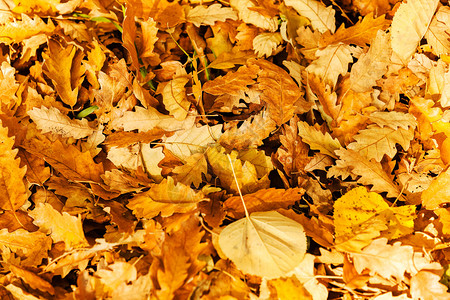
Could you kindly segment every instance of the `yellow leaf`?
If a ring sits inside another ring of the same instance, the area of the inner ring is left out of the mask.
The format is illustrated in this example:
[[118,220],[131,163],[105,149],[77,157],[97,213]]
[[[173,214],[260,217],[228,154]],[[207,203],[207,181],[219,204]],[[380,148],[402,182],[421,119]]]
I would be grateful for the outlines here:
[[307,247],[305,234],[302,226],[298,223],[274,211],[253,213],[247,218],[241,219],[229,225],[220,233],[219,240],[220,248],[227,257],[234,262],[238,269],[246,273],[263,277],[272,278],[278,278],[293,270],[302,260],[306,252]]
[[2,126],[0,121],[0,184],[2,192],[0,194],[0,208],[4,210],[10,210],[14,211],[21,207],[28,198],[28,190],[24,183],[24,178],[27,168],[25,167],[20,167],[20,159],[16,157],[18,149],[13,150],[14,142],[14,138],[8,136],[8,129]]
[[298,127],[299,135],[302,139],[302,141],[308,144],[312,150],[318,150],[322,153],[328,155],[332,157],[337,158],[337,157],[334,151],[340,149],[341,145],[339,141],[331,136],[328,132],[324,133],[308,125],[306,122],[300,121],[298,123]]
[[84,234],[81,217],[74,217],[65,212],[61,213],[56,210],[48,203],[38,203],[33,211],[29,212],[29,215],[35,219],[33,223],[39,227],[40,231],[50,235],[54,243],[61,242],[61,241],[65,243],[66,250],[77,248],[85,247],[89,246]]
[[320,78],[327,84],[331,85],[332,88],[334,88],[338,79],[339,75],[343,75],[347,74],[348,70],[348,64],[352,62],[353,60],[351,53],[351,49],[349,45],[340,43],[327,46],[325,49],[316,51],[315,55],[317,59],[312,62],[305,70],[316,75]]
[[[268,188],[269,186],[268,174],[264,175],[260,180],[254,165],[248,161],[243,161],[237,158],[239,153],[236,151],[231,151],[230,157],[231,157],[237,180],[239,182],[241,189],[244,194],[251,193],[264,188]],[[238,194],[238,189],[235,180],[225,149],[220,146],[216,147],[207,149],[206,154],[208,162],[211,167],[214,174],[220,179],[222,186],[226,187],[228,191]]]
[[[375,221],[372,219],[379,219],[375,222],[380,222],[386,224],[385,228],[379,227],[383,230],[387,229],[390,238],[397,238],[413,232],[415,213],[415,206],[412,205],[399,207],[390,207],[379,194],[372,192],[367,192],[366,187],[357,187],[344,195],[335,202],[334,207],[334,221],[336,237],[336,243],[340,243],[360,234],[362,228],[366,222],[371,223]],[[370,238],[366,243],[370,243]]]
[[382,77],[387,70],[389,64],[392,51],[389,46],[389,36],[383,31],[379,30],[370,47],[367,53],[361,55],[356,63],[352,67],[350,75],[350,81],[352,90],[356,92],[366,92],[371,91],[373,86],[376,86],[376,81]]
[[262,91],[261,98],[267,105],[269,116],[278,125],[285,123],[293,117],[295,112],[307,112],[310,108],[310,104],[303,99],[303,92],[285,70],[278,66],[266,60],[258,59],[251,59],[248,63],[250,66],[255,65],[259,67],[258,76],[258,89]]
[[72,45],[65,48],[55,41],[50,40],[48,44],[49,50],[44,54],[45,60],[43,67],[44,72],[52,81],[58,94],[63,102],[68,105],[73,106],[77,103],[78,90],[82,80],[84,72],[84,67],[81,66],[80,51],[77,55],[77,48]]
[[334,152],[340,157],[336,164],[337,168],[349,168],[352,173],[356,175],[361,176],[358,180],[359,183],[366,185],[372,185],[371,191],[382,193],[383,192],[387,192],[387,197],[397,197],[400,193],[399,187],[394,183],[392,178],[384,171],[380,163],[368,159],[357,152],[352,150],[347,150],[342,148]]
[[278,25],[278,17],[268,17],[261,14],[253,10],[257,6],[250,0],[230,0],[230,6],[238,11],[238,15],[240,20],[244,21],[245,23],[249,23],[254,25],[260,28],[273,32],[277,31]]
[[319,1],[313,0],[285,0],[285,4],[294,8],[300,15],[308,18],[311,22],[312,27],[322,33],[326,32],[328,30],[333,34],[336,28],[334,13],[335,15],[335,11],[331,5],[327,7]]
[[221,135],[222,125],[209,126],[205,125],[205,126],[198,127],[192,126],[194,127],[184,130],[178,130],[175,134],[164,140],[164,144],[165,148],[169,150],[173,154],[179,158],[183,160],[187,159],[190,156],[195,153],[203,153],[209,145],[215,143],[220,136]]
[[325,45],[329,45],[337,43],[352,44],[357,45],[361,47],[365,47],[369,44],[372,44],[372,40],[374,39],[377,34],[379,30],[384,31],[390,25],[391,21],[385,19],[385,15],[381,15],[380,17],[374,18],[373,13],[368,13],[363,19],[359,21],[354,25],[350,27],[346,28],[342,25],[334,34],[328,33],[330,32],[325,32],[323,36],[323,42]]
[[414,138],[414,127],[410,128],[406,130],[402,128],[395,129],[387,127],[381,128],[375,125],[369,125],[367,129],[361,130],[353,137],[356,141],[348,145],[347,148],[355,151],[369,159],[375,159],[378,163],[382,160],[384,155],[393,158],[397,152],[396,144],[401,145],[404,150],[408,150],[412,139]]
[[173,131],[190,128],[193,126],[196,117],[190,116],[183,120],[178,120],[171,116],[160,113],[154,108],[150,106],[147,109],[136,105],[135,111],[126,111],[123,116],[114,120],[111,124],[114,129],[123,129],[126,131],[132,131],[137,129],[140,132],[145,132],[155,128],[159,128],[168,131]]
[[273,289],[275,293],[271,293],[271,299],[288,300],[313,300],[311,295],[302,285],[295,276],[286,278],[280,278],[271,280],[268,282],[269,288]]
[[178,182],[180,182],[188,186],[192,184],[198,189],[202,181],[202,174],[207,174],[207,163],[205,157],[203,153],[196,153],[185,159],[187,160],[184,165],[175,167],[173,170],[174,175],[173,178]]
[[15,74],[16,70],[7,62],[5,61],[1,63],[0,70],[0,102],[3,107],[4,105],[7,110],[11,109],[15,106],[20,104],[16,95],[19,88],[19,84],[17,82],[15,78]]
[[1,25],[0,26],[0,41],[8,45],[12,43],[19,43],[26,39],[30,38],[37,35],[41,33],[50,34],[55,30],[55,27],[50,20],[47,25],[40,17],[36,16],[32,19],[27,15],[21,14],[22,20],[13,22],[7,22]]
[[62,137],[72,137],[78,139],[91,135],[94,131],[89,125],[87,119],[77,120],[73,120],[68,117],[64,115],[55,107],[51,107],[48,109],[43,106],[40,109],[36,107],[34,109],[27,112],[40,130],[44,133],[50,132],[62,135]]
[[424,191],[423,191],[421,195],[422,203],[427,209],[432,210],[436,209],[442,204],[450,202],[450,169],[448,169],[441,173],[438,177],[433,180],[428,188]]
[[450,42],[448,36],[448,25],[450,21],[450,8],[447,6],[441,6],[436,13],[431,22],[425,35],[428,44],[430,45],[433,52],[436,56],[446,55],[450,53]]
[[402,3],[395,13],[391,26],[391,46],[393,51],[398,57],[403,64],[407,64],[414,53],[420,41],[426,32],[439,2],[438,0],[410,0],[410,1]]
[[33,233],[21,228],[9,233],[7,228],[5,228],[0,230],[0,245],[8,248],[19,257],[23,258],[22,265],[27,266],[33,266],[40,265],[43,258],[47,258],[48,254],[46,252],[50,250],[52,243],[51,238],[44,233],[37,231]]
[[256,73],[259,70],[255,67],[249,66],[241,66],[236,72],[232,73],[228,73],[224,76],[220,76],[210,81],[206,82],[203,86],[203,91],[210,94],[215,95],[221,95],[225,93],[228,94],[238,96],[242,91],[246,92],[250,89],[246,86],[252,85],[255,83]]
[[160,83],[156,92],[162,94],[163,98],[163,102],[165,107],[169,112],[176,120],[181,121],[185,120],[189,111],[190,103],[186,96],[186,92],[185,85],[189,82],[189,78],[185,77],[177,77],[172,80],[166,83]]
[[135,215],[139,218],[145,218],[150,219],[160,214],[164,217],[168,217],[176,213],[183,213],[191,211],[197,207],[197,203],[201,201],[206,200],[202,192],[197,192],[189,187],[181,183],[175,184],[172,177],[168,177],[159,184],[154,185],[149,191],[138,194],[129,200],[127,207],[132,210]]
[[214,25],[218,21],[225,22],[225,20],[229,19],[233,20],[237,20],[237,15],[235,11],[231,8],[227,7],[222,7],[222,5],[217,3],[206,7],[202,5],[197,6],[194,8],[189,10],[186,16],[186,20],[192,23],[199,28],[202,25]]
[[280,33],[278,32],[274,32],[276,33],[262,33],[256,36],[253,40],[253,46],[254,50],[258,57],[262,57],[264,56],[268,57],[272,55],[272,54],[277,48],[283,40]]

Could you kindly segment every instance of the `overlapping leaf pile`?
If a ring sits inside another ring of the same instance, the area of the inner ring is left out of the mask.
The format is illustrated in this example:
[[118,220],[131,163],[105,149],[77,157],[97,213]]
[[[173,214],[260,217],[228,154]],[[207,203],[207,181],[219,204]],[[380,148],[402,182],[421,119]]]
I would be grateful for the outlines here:
[[437,0],[379,1],[352,0],[343,2],[307,0],[153,1],[10,0],[0,3],[0,188],[1,299],[256,299],[449,299],[450,205],[450,8]]

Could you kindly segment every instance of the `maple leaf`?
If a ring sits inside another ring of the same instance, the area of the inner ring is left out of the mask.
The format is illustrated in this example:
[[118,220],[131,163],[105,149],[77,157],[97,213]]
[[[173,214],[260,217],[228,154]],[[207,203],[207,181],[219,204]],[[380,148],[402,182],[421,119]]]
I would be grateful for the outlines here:
[[351,47],[347,45],[340,43],[327,46],[325,49],[316,51],[315,55],[317,59],[312,62],[307,68],[306,66],[306,71],[314,74],[323,80],[325,83],[330,85],[334,88],[338,79],[339,75],[343,75],[347,74],[348,70],[348,64],[352,62],[353,60],[351,53]]
[[416,49],[420,41],[426,32],[439,2],[435,0],[413,0],[406,3],[402,3],[395,13],[390,30],[391,34],[391,46],[393,51],[398,57],[401,63],[405,64],[409,61]]
[[43,106],[40,108],[35,108],[32,110],[28,111],[28,113],[39,129],[44,133],[50,132],[61,135],[64,137],[72,137],[78,139],[91,135],[94,131],[89,125],[87,119],[77,120],[72,120],[68,117],[62,114],[57,108],[51,107],[49,109]]
[[67,250],[79,247],[85,247],[89,245],[86,239],[83,231],[81,217],[74,217],[65,212],[61,213],[56,210],[49,204],[38,203],[33,211],[29,212],[29,214],[34,220],[34,224],[38,226],[42,232],[49,234],[55,243],[63,241]]
[[194,8],[189,10],[186,15],[186,19],[188,22],[192,22],[195,26],[199,27],[202,25],[214,25],[218,21],[225,22],[225,20],[229,19],[233,20],[237,20],[238,17],[236,13],[232,8],[224,7],[220,4],[213,4],[207,7],[200,5]]
[[263,277],[271,278],[275,278],[283,276],[288,272],[294,269],[302,260],[306,251],[306,237],[304,233],[303,228],[300,224],[274,211],[269,211],[265,212],[257,212],[253,213],[247,218],[241,219],[227,226],[219,235],[219,245],[224,254],[234,262],[239,269],[246,273]]
[[354,174],[360,176],[358,182],[363,184],[372,185],[371,191],[378,192],[387,192],[387,197],[396,197],[399,195],[400,191],[398,187],[383,169],[380,163],[371,161],[352,150],[347,150],[342,148],[334,152],[340,157],[335,166],[342,167],[349,167]]
[[63,102],[73,107],[77,102],[78,90],[84,78],[83,75],[85,71],[84,67],[81,66],[81,52],[77,52],[76,46],[63,47],[57,41],[50,40],[48,44],[48,50],[45,54],[45,62],[43,66],[44,73],[51,79],[59,96]]
[[308,18],[311,22],[312,27],[322,33],[328,30],[333,34],[336,28],[334,13],[335,15],[335,12],[331,6],[327,7],[318,1],[312,0],[304,0],[298,1],[290,0],[286,0],[285,4],[294,8],[300,15]]
[[170,216],[176,213],[180,213],[192,211],[196,208],[198,202],[205,200],[205,198],[202,192],[197,192],[182,183],[175,184],[173,177],[169,177],[158,184],[153,186],[149,191],[137,194],[129,200],[127,207],[130,208],[137,217],[150,219],[160,214],[164,217]]
[[59,139],[52,143],[48,140],[34,140],[25,141],[23,147],[29,152],[45,160],[65,176],[71,180],[87,182],[100,182],[101,178],[100,175],[104,173],[103,166],[104,165],[95,163],[89,152],[82,152],[76,147],[72,145],[64,145]]

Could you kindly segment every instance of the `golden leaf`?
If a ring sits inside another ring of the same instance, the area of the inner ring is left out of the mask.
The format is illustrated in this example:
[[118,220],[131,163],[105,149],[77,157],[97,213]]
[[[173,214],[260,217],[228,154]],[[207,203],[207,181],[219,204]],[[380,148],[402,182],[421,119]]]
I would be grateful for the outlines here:
[[246,273],[268,278],[278,278],[293,270],[302,260],[306,252],[306,237],[302,226],[298,223],[274,211],[254,212],[247,218],[241,219],[227,226],[219,235],[219,244],[221,249],[228,258],[233,261],[237,268]]
[[187,100],[186,93],[185,85],[189,82],[189,78],[185,77],[177,77],[172,80],[166,83],[161,83],[158,87],[156,92],[162,94],[163,98],[163,102],[165,107],[169,112],[177,121],[181,121],[185,120],[188,114],[191,102]]
[[438,5],[439,1],[435,0],[413,0],[402,3],[395,13],[390,30],[391,34],[391,46],[393,51],[398,57],[401,63],[406,65],[414,53],[420,41],[426,32]]
[[80,52],[77,53],[76,47],[72,45],[65,48],[55,41],[50,40],[48,44],[49,49],[45,54],[45,62],[43,66],[44,73],[51,79],[59,96],[60,96],[62,101],[68,105],[73,106],[77,103],[78,91],[83,79],[84,69],[81,65],[81,59]]
[[44,133],[51,132],[57,134],[59,134],[63,137],[72,137],[78,139],[91,135],[94,131],[89,125],[87,119],[77,120],[72,120],[68,117],[60,112],[57,108],[51,107],[49,109],[43,106],[40,109],[35,107],[34,109],[27,112],[40,130]]
[[189,10],[186,16],[186,20],[192,23],[199,28],[202,25],[214,25],[218,21],[225,22],[225,20],[229,19],[233,20],[237,20],[237,15],[235,11],[231,8],[227,7],[222,7],[222,5],[216,3],[206,7],[202,5],[197,6],[194,8]]
[[56,210],[49,204],[38,203],[35,208],[35,209],[28,213],[34,219],[33,223],[39,227],[40,231],[50,235],[54,243],[63,241],[67,250],[75,248],[79,248],[89,246],[84,234],[81,217],[74,217],[65,212],[61,213]]
[[298,1],[292,0],[286,0],[285,4],[294,8],[300,15],[308,18],[311,22],[312,27],[322,33],[326,32],[328,30],[333,34],[336,28],[334,13],[335,13],[331,5],[327,7],[319,1],[313,0],[302,0]]

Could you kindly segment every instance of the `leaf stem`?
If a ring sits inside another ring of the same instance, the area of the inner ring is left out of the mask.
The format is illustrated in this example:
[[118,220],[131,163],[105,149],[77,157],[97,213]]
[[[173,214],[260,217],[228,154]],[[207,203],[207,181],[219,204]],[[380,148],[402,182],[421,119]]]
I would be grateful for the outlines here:
[[244,201],[243,196],[241,192],[237,178],[235,172],[233,164],[231,158],[229,154],[226,154],[229,160],[231,167],[232,172],[235,180],[240,197],[243,205],[246,217],[250,220],[248,211]]

